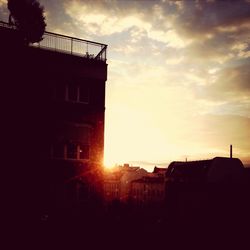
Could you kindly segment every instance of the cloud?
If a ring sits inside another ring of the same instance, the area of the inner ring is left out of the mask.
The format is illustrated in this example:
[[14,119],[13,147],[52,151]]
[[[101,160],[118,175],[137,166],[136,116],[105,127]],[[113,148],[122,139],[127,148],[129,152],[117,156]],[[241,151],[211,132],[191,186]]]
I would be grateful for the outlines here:
[[[167,18],[160,14],[162,12],[162,8],[158,3],[160,1],[146,1],[145,5],[149,7],[149,11],[140,1],[121,1],[113,2],[111,7],[109,2],[103,2],[101,5],[98,1],[93,7],[93,3],[89,4],[89,2],[84,3],[80,1],[69,1],[64,3],[65,9],[65,13],[70,17],[84,29],[88,32],[95,35],[102,36],[113,35],[111,34],[125,32],[131,29],[134,43],[139,38],[135,36],[137,35],[141,36],[142,34],[153,40],[165,43],[168,47],[180,48],[185,47],[190,41],[190,39],[183,40],[175,31],[171,26],[171,14]],[[160,23],[160,27],[164,27],[164,29],[159,29],[158,27]],[[127,9],[123,9],[125,5]]]
[[248,41],[239,41],[235,42],[235,43],[232,47],[231,49],[236,53],[238,58],[249,58],[250,56],[250,48],[249,41],[250,43],[250,38],[248,38]]
[[221,70],[217,72],[214,82],[206,86],[201,87],[199,92],[196,92],[197,96],[205,99],[216,100],[220,100],[233,101],[237,100],[240,101],[244,99],[250,100],[250,73],[249,71],[250,63],[249,59],[248,62],[241,65],[232,66],[226,67]]
[[0,20],[2,21],[6,21],[8,20],[8,16],[9,12],[7,8],[7,0],[0,0]]
[[98,1],[93,4],[93,2],[89,2],[73,1],[68,1],[64,3],[65,13],[74,20],[80,24],[89,32],[94,34],[103,35],[110,35],[117,32],[122,32],[134,26],[146,29],[148,29],[150,25],[143,21],[139,18],[139,14],[132,12],[127,11],[127,15],[124,15],[122,10],[113,6],[115,8],[106,8],[110,5],[108,2],[102,3]]
[[[182,7],[175,12],[175,18],[172,19],[172,26],[178,36],[184,41],[189,41],[182,52],[189,63],[203,63],[214,62],[219,64],[223,64],[236,58],[248,58],[250,53],[249,51],[250,33],[250,3],[245,1],[184,1],[180,3]],[[167,10],[165,15],[167,19]]]
[[234,57],[235,57],[235,52],[230,50],[231,48],[229,40],[223,36],[217,36],[205,41],[197,41],[189,46],[185,52],[186,56],[190,62],[201,63],[205,61],[205,63],[212,62],[216,62],[220,64],[222,64],[228,61]]
[[243,0],[237,1],[182,1],[183,6],[181,11],[175,20],[175,24],[180,32],[181,32],[185,35],[200,38],[206,37],[207,35],[216,33],[218,30],[222,32],[226,32],[234,27],[244,26],[250,22],[250,3]]
[[0,6],[5,5],[7,4],[7,0],[0,0]]
[[168,47],[178,48],[182,48],[185,47],[193,41],[190,39],[182,39],[174,29],[170,29],[166,31],[158,30],[150,30],[148,33],[148,37],[154,40],[161,42],[166,43]]

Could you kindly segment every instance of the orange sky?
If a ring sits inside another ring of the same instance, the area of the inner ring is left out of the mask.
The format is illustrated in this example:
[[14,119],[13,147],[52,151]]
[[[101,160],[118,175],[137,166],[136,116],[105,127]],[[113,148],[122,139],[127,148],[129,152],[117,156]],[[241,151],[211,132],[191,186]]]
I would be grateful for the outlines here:
[[[229,145],[233,144],[235,157],[239,157],[244,163],[250,162],[250,15],[250,1],[245,0],[239,1],[142,1],[84,1],[68,0],[56,1],[40,0],[46,11],[47,30],[108,44],[108,77],[106,91],[105,156],[105,162],[110,165],[127,162],[141,166],[151,170],[154,165],[167,166],[170,161],[187,159],[194,160],[229,155]],[[6,0],[0,0],[0,19],[7,21]]]

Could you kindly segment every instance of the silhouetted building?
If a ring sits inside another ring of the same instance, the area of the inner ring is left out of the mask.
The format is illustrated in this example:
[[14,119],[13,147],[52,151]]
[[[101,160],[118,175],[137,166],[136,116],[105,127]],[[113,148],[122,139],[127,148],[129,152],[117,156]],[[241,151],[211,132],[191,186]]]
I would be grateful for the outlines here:
[[165,196],[165,184],[164,177],[162,176],[145,176],[141,178],[131,182],[131,194],[130,194],[132,202],[136,205],[143,206],[148,205],[159,204],[163,203]]
[[120,202],[121,192],[121,182],[122,172],[120,171],[115,171],[114,169],[114,171],[104,174],[104,179],[103,183],[104,187],[103,188],[104,200],[106,203],[107,204],[115,200],[119,200]]
[[245,210],[247,203],[244,180],[244,168],[242,162],[236,158],[216,157],[210,160],[206,160],[186,162],[171,162],[166,173],[166,215],[170,223],[180,230],[183,235],[188,234],[188,238],[195,234],[198,238],[203,236],[210,232],[213,232],[213,237],[220,234],[224,236],[231,235],[235,235],[245,226],[246,210]]
[[104,176],[104,198],[107,203],[109,203],[115,200],[119,200],[120,202],[125,203],[131,198],[131,184],[133,180],[135,180],[139,179],[144,176],[147,176],[148,172],[144,169],[137,166],[129,166],[129,164],[124,164],[124,166],[119,166],[113,169],[112,170],[111,172],[107,172]]
[[[244,168],[244,173],[245,171],[244,175],[245,175],[246,188],[248,191],[249,193],[250,191],[250,168],[248,167],[246,168]],[[249,202],[250,204],[250,200],[249,198]]]
[[121,196],[120,198],[122,202],[127,202],[130,198],[131,187],[131,183],[132,181],[140,178],[147,175],[149,173],[144,169],[139,167],[133,166],[129,166],[128,164],[124,164],[123,168],[122,169],[123,174],[121,178]]
[[[49,32],[45,32],[43,41],[29,46],[24,45],[16,28],[0,21],[1,91],[4,96],[3,104],[6,108],[3,113],[5,140],[5,147],[8,164],[16,170],[15,174],[21,173],[19,178],[23,178],[20,187],[27,186],[22,192],[23,198],[27,196],[37,202],[39,208],[44,209],[53,203],[60,204],[66,204],[70,200],[74,202],[79,196],[79,192],[83,193],[83,197],[87,197],[86,192],[95,189],[95,183],[101,183],[97,176],[101,173],[104,145],[105,86],[107,78],[106,50],[107,45]],[[83,183],[87,188],[79,188],[79,183]]]
[[244,167],[242,163],[239,159],[235,158],[215,157],[214,159],[208,160],[191,161],[183,162],[178,162],[178,161],[170,163],[167,170],[166,175],[168,182],[183,183],[216,183],[220,184],[226,182],[233,183],[241,181],[242,176]]
[[168,168],[160,168],[155,166],[153,172],[155,174],[159,176],[163,176],[164,177],[166,173],[167,169]]
[[165,194],[165,178],[166,168],[159,168],[155,167],[153,172],[149,173],[142,168],[133,166],[129,166],[129,164],[124,164],[124,166],[119,166],[111,170],[106,172],[104,176],[104,199],[107,205],[115,200],[125,204],[130,204],[134,205],[139,208],[142,206],[149,206],[157,204],[162,204],[164,200]]

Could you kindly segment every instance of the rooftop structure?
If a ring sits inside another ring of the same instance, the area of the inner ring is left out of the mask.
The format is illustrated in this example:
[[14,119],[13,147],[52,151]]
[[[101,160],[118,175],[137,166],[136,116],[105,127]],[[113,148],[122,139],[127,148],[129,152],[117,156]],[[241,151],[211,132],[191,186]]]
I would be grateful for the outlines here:
[[170,180],[181,182],[214,182],[218,183],[224,181],[235,181],[240,179],[242,174],[244,166],[240,160],[236,158],[216,157],[215,158],[208,160],[191,161],[183,162],[173,161],[169,166],[166,173],[166,177]]
[[158,176],[163,176],[164,177],[167,171],[167,168],[160,168],[155,166],[153,172],[152,173]]
[[[105,44],[100,43],[68,36],[51,32],[45,31],[42,42],[31,44],[31,46],[37,47],[43,49],[51,50],[63,53],[65,53],[77,56],[83,57],[90,58],[95,60],[106,61],[107,45]],[[0,22],[0,28],[11,29],[16,29],[14,25],[9,25],[11,24],[1,21]]]

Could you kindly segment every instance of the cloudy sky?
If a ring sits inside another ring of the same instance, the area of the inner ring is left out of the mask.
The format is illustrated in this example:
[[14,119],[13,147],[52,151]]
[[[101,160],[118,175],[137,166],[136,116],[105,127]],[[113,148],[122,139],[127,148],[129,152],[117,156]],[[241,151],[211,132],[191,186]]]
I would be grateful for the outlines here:
[[[128,162],[151,170],[154,165],[165,166],[172,160],[196,160],[229,155],[229,145],[233,144],[234,157],[238,157],[245,163],[250,163],[250,22],[250,0],[226,1],[205,0],[201,1],[140,0],[98,1],[64,0],[58,1],[40,0],[46,11],[47,30],[107,44],[108,48],[108,75],[106,101],[105,148],[105,163],[111,164]],[[6,0],[0,0],[0,16],[1,20],[7,20]]]

